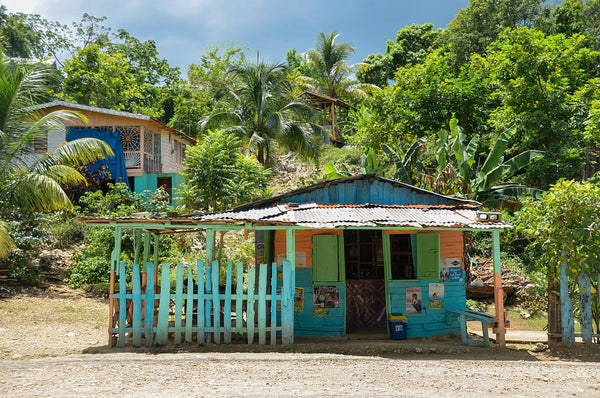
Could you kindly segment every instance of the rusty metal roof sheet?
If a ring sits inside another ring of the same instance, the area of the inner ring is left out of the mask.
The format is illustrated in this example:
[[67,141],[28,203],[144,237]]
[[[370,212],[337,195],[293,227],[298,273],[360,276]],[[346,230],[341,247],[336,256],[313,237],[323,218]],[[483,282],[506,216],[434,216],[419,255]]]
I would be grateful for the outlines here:
[[291,205],[287,204],[257,209],[232,211],[203,215],[197,219],[203,223],[212,221],[286,224],[314,228],[367,227],[401,227],[430,228],[434,227],[451,228],[502,229],[511,225],[500,222],[483,222],[478,220],[475,207],[467,206],[433,205],[352,205],[307,203],[299,205]]

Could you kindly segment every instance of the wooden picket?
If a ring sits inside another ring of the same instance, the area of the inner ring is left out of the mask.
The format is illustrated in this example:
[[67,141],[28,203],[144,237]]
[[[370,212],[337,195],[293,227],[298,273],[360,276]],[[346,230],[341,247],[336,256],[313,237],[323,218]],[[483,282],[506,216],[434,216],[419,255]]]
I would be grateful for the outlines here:
[[[194,342],[194,333],[198,344],[217,343],[231,344],[233,334],[246,335],[247,344],[254,344],[256,334],[259,345],[266,345],[268,335],[271,344],[276,344],[278,334],[283,344],[293,343],[293,274],[290,262],[285,259],[282,268],[273,263],[268,277],[268,264],[260,264],[257,269],[249,267],[245,279],[241,262],[235,266],[236,285],[232,286],[234,277],[232,262],[228,263],[225,276],[226,284],[221,293],[219,285],[219,267],[215,260],[210,264],[198,259],[195,280],[192,266],[176,265],[175,270],[174,292],[172,293],[171,264],[162,264],[160,279],[154,263],[147,262],[144,272],[140,272],[140,266],[135,264],[128,284],[128,277],[124,263],[119,264],[119,275],[111,278],[109,346],[116,340],[121,348],[128,343],[140,348],[143,337],[146,346],[168,344],[170,336],[175,344],[181,344],[182,334],[186,343]],[[118,278],[118,289],[113,285]]]

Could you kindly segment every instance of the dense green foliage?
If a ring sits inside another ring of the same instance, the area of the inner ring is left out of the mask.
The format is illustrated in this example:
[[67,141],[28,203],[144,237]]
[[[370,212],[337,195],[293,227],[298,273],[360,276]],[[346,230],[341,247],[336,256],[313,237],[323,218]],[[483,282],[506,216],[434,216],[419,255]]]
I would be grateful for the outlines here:
[[241,140],[237,137],[220,130],[207,132],[202,142],[189,149],[186,158],[186,168],[183,173],[186,179],[186,187],[180,193],[188,210],[198,209],[208,211],[221,211],[239,204],[250,201],[260,196],[265,189],[270,171],[262,167],[255,159],[245,156],[240,152]]
[[600,225],[598,221],[600,216],[600,185],[597,181],[577,182],[563,180],[554,185],[537,201],[527,201],[523,209],[518,212],[515,222],[518,231],[531,240],[531,245],[541,247],[537,261],[539,269],[545,269],[551,266],[557,266],[566,261],[569,266],[569,273],[576,276],[580,271],[592,275],[600,271]]

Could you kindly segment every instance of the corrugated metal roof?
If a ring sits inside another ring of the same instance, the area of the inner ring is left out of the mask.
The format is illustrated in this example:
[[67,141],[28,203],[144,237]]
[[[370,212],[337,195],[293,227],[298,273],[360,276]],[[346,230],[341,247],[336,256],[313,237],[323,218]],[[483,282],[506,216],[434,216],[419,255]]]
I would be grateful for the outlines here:
[[401,227],[430,228],[434,227],[447,228],[501,229],[511,226],[505,223],[494,223],[478,221],[476,208],[469,206],[428,205],[405,205],[401,206],[387,205],[326,205],[313,203],[298,205],[277,205],[265,208],[209,214],[196,219],[202,222],[240,222],[286,224],[315,228],[368,227]]

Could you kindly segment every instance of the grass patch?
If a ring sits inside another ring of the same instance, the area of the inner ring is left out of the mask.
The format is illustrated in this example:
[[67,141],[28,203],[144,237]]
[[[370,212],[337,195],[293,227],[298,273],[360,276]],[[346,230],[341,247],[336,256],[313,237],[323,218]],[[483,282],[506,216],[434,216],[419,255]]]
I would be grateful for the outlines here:
[[349,147],[337,148],[331,145],[327,145],[323,147],[319,157],[319,164],[322,166],[328,164],[330,164],[338,166],[342,164],[349,166],[360,166],[360,158],[363,153],[362,151],[354,147]]

